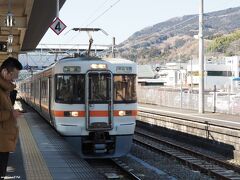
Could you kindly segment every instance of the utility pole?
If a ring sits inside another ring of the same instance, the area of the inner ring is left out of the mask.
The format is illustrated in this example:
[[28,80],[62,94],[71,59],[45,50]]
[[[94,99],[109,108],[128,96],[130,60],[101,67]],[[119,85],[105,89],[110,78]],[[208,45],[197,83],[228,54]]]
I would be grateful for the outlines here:
[[56,0],[56,17],[59,17],[59,0]]
[[199,113],[204,113],[204,46],[203,29],[203,10],[204,4],[203,6],[204,0],[200,0],[199,18],[199,32],[198,36],[199,40]]
[[183,90],[182,85],[182,75],[181,68],[182,70],[181,65],[181,58],[179,58],[179,70],[180,84],[180,107],[182,110],[182,90],[183,92],[182,88]]
[[193,75],[192,62],[193,58],[192,56],[190,61],[191,65],[191,89],[190,89],[192,93],[193,85]]
[[115,44],[116,46],[115,41],[115,37],[113,37],[112,51],[112,57],[115,58]]

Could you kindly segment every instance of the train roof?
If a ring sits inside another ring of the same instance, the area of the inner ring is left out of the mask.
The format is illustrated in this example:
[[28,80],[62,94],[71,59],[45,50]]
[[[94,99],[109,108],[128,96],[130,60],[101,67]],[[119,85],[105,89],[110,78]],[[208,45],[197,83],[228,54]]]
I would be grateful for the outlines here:
[[[136,64],[135,62],[129,60],[118,58],[103,58],[85,57],[79,57],[75,58],[65,58],[61,60],[60,60],[55,64],[53,68],[55,73],[64,73],[63,71],[64,67],[68,68],[72,67],[77,67],[81,69],[77,72],[84,73],[85,73],[90,70],[110,70],[112,73],[117,74],[122,73],[133,74],[131,73],[135,74],[137,73],[136,70],[137,69]],[[100,64],[104,64],[107,66],[106,67],[98,69]],[[91,66],[93,65],[97,67],[96,69]]]
[[77,60],[82,61],[86,61],[92,63],[94,61],[100,61],[105,62],[103,61],[113,64],[135,64],[135,62],[125,59],[119,58],[106,58],[90,57],[66,57],[64,58],[59,60],[57,63],[66,62],[76,61]]
[[[62,67],[68,64],[71,65],[76,65],[76,63],[80,62],[83,67],[82,68],[82,73],[86,72],[88,69],[87,64],[98,63],[108,64],[109,68],[112,70],[114,69],[113,73],[117,73],[114,67],[119,66],[117,65],[126,66],[130,66],[133,68],[131,72],[129,72],[130,74],[135,73],[136,73],[136,63],[132,61],[126,59],[118,58],[107,58],[89,57],[66,57],[64,58],[59,60],[55,63],[45,69],[34,73],[34,75],[37,75],[47,71],[51,69],[54,69],[55,73],[60,72],[62,71]],[[32,77],[28,77],[26,80],[31,78]]]

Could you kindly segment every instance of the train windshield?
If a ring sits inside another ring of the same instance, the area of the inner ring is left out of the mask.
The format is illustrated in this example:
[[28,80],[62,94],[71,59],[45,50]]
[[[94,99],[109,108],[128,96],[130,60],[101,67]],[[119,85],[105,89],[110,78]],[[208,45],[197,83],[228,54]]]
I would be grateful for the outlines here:
[[56,78],[56,102],[61,103],[66,103],[73,104],[80,103],[84,103],[84,95],[85,97],[84,88],[84,75],[57,75]]
[[102,73],[101,74],[93,73],[89,75],[89,101],[92,102],[103,102],[109,100],[110,93],[110,74],[106,74]]
[[114,101],[117,102],[135,102],[137,101],[136,90],[136,75],[115,75],[114,78]]
[[[73,104],[80,103],[85,103],[85,79],[84,75],[67,75],[56,75],[56,102],[61,103]],[[117,103],[123,103],[125,102],[130,103],[134,103],[137,101],[136,90],[136,75],[115,75],[114,78],[113,100]],[[89,75],[89,101],[91,102],[102,103],[106,102],[110,100],[110,78],[111,80],[110,74],[98,73],[93,73]]]

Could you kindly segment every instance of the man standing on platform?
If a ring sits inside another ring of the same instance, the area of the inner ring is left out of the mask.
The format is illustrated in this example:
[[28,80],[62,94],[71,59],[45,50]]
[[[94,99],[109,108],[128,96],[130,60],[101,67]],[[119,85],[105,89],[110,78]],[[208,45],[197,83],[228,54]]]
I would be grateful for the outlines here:
[[15,151],[18,136],[17,117],[19,117],[21,113],[17,110],[14,110],[10,97],[10,93],[13,89],[14,91],[15,86],[12,82],[16,79],[18,78],[19,71],[23,68],[20,62],[16,59],[12,57],[9,57],[4,61],[0,67],[0,179],[4,179],[4,177],[6,174],[6,170],[8,162],[9,154],[9,152],[11,152]]

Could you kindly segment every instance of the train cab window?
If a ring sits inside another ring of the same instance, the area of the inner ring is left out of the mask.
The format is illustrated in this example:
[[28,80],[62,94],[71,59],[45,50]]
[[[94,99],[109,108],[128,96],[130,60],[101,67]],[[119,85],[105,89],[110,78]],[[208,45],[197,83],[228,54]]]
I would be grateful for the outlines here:
[[108,100],[109,98],[109,94],[110,78],[110,74],[106,74],[102,73],[100,74],[98,73],[94,73],[89,75],[89,101],[92,102],[103,102]]
[[74,104],[79,103],[83,103],[84,101],[84,76],[82,75],[56,75],[56,102],[61,103]]
[[114,101],[117,102],[135,102],[137,101],[136,90],[136,75],[115,75],[114,78]]

